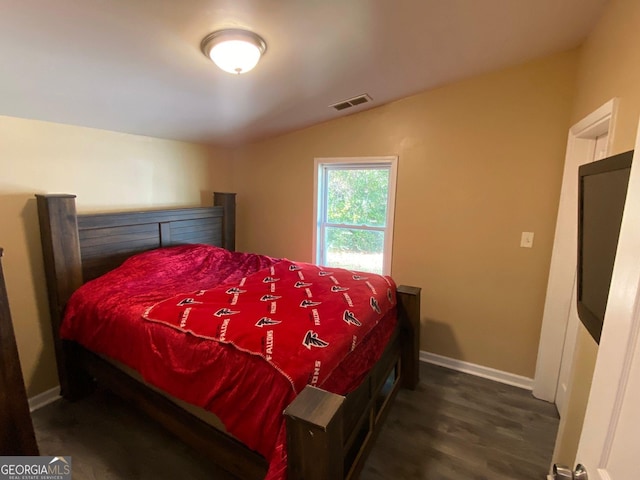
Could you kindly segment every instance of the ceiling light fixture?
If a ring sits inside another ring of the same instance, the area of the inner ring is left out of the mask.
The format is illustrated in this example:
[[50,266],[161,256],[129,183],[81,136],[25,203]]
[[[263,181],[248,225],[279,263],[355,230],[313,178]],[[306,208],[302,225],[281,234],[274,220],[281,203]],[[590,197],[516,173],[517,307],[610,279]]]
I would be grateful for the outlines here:
[[203,53],[215,63],[218,67],[227,72],[234,74],[240,74],[245,73],[254,68],[266,50],[266,43],[260,36],[250,31],[239,29],[225,29],[211,33],[204,38],[201,43],[201,49]]

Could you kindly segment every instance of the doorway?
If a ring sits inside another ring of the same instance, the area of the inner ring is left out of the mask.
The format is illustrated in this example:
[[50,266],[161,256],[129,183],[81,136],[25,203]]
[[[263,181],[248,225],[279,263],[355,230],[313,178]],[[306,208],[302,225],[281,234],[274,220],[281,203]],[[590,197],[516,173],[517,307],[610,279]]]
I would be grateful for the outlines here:
[[556,404],[559,413],[562,418],[566,404],[566,398],[576,344],[579,322],[575,305],[576,256],[577,244],[577,183],[578,167],[583,164],[606,157],[610,153],[613,137],[613,130],[618,103],[617,99],[612,99],[570,128],[569,134],[550,270],[533,389],[533,396]]

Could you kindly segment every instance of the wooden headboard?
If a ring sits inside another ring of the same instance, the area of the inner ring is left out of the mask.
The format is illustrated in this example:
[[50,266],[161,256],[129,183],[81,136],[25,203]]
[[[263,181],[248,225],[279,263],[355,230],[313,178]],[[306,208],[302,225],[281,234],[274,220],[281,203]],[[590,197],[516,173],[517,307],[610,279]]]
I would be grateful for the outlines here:
[[[214,192],[214,207],[205,207],[136,211],[80,215],[76,213],[75,194],[36,195],[49,302],[54,338],[58,343],[57,334],[66,304],[72,293],[84,283],[101,275],[121,264],[125,259],[137,253],[161,247],[193,243],[203,243],[222,247],[231,250],[235,250],[235,193]],[[56,344],[56,352],[62,352],[61,348]],[[58,358],[59,364],[64,359]]]

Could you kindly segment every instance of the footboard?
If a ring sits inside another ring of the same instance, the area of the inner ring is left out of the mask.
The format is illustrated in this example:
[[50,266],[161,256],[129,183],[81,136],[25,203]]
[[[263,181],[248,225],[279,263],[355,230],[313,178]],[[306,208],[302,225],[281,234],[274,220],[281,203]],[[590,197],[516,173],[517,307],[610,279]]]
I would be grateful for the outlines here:
[[287,429],[288,480],[337,480],[357,478],[371,449],[391,406],[392,401],[401,386],[414,389],[418,381],[420,296],[420,288],[401,286],[398,290],[399,314],[400,327],[389,342],[379,361],[369,373],[358,389],[344,397],[308,385],[285,410]]

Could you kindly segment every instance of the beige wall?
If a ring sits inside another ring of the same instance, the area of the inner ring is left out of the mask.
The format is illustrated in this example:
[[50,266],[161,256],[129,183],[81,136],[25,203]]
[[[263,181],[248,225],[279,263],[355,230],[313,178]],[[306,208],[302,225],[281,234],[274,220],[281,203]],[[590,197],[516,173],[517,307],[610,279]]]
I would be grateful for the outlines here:
[[[634,148],[640,108],[640,3],[636,0],[612,0],[597,25],[584,44],[581,54],[572,123],[576,123],[611,98],[619,97],[619,109],[614,128],[613,154],[623,152]],[[559,431],[554,461],[574,466],[580,436],[598,350],[594,341],[581,325],[568,397],[569,412]]]
[[[409,98],[273,139],[234,150],[234,176],[238,193],[238,248],[305,261],[312,260],[313,195],[314,157],[345,156],[399,155],[392,275],[399,282],[423,287],[421,348],[427,351],[529,377],[534,374],[541,320],[573,96],[578,52],[571,51],[413,96]],[[534,249],[519,248],[522,231],[535,231]]]
[[620,100],[618,115],[614,129],[614,153],[620,153],[634,148],[640,110],[640,3],[636,0],[611,0],[601,19],[584,44],[581,54],[572,125],[615,96]]
[[224,152],[197,145],[77,127],[0,116],[0,245],[5,249],[3,263],[15,331],[28,394],[32,396],[55,386],[57,381],[47,306],[45,286],[34,193],[73,193],[78,195],[77,203],[79,212],[154,206],[211,204],[210,194],[215,189],[231,189],[231,172]]

